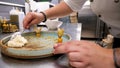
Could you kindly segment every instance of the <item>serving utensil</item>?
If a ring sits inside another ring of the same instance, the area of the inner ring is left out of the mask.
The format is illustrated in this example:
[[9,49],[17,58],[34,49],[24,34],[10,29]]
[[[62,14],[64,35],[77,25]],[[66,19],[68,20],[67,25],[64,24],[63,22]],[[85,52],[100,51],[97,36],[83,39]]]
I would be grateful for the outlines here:
[[10,40],[14,39],[17,35],[22,35],[20,34],[24,33],[25,29],[21,30],[23,31],[13,33],[11,36]]

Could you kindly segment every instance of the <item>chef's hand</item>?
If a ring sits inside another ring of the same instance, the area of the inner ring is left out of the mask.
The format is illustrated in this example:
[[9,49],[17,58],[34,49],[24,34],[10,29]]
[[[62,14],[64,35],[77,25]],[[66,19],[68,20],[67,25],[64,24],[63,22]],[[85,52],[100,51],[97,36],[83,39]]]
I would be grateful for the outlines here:
[[93,42],[85,41],[81,40],[83,41],[68,41],[70,42],[56,44],[54,47],[54,54],[66,53],[68,56],[69,61],[70,65],[76,68],[115,68],[114,65],[113,54],[113,50],[111,49],[106,49],[101,47],[97,44]]
[[27,14],[24,19],[23,24],[24,28],[28,29],[31,25],[40,23],[41,22],[45,19],[44,18],[43,14],[34,12],[31,12],[27,13]]

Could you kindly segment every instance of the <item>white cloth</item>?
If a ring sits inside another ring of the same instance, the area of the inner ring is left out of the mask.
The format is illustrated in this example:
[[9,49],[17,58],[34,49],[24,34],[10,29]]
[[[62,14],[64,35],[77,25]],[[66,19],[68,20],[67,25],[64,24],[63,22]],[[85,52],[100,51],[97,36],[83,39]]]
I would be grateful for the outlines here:
[[[115,4],[114,0],[93,0],[93,2],[91,2],[91,7],[94,12],[98,15],[101,15],[101,18],[100,19],[104,21],[108,26],[109,27],[111,27],[110,32],[113,36],[120,38],[120,2],[116,3]],[[83,4],[84,4],[86,0],[64,0],[67,5],[74,11],[77,11],[81,9]]]
[[79,11],[82,7],[83,5],[87,0],[64,0],[67,5],[74,11]]

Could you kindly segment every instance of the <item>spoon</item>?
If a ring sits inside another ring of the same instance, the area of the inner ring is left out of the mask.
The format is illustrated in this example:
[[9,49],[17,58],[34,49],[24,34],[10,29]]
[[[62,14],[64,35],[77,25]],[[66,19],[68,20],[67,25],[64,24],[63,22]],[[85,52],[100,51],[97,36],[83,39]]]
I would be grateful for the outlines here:
[[30,28],[26,29],[25,28],[22,30],[18,32],[13,33],[10,39],[10,40],[14,39],[17,35],[21,35],[22,34],[27,30],[29,30],[29,31],[36,28],[37,26],[36,25],[32,25]]
[[14,39],[17,35],[22,35],[20,34],[24,33],[25,29],[24,29],[20,32],[16,32],[12,34],[10,40]]

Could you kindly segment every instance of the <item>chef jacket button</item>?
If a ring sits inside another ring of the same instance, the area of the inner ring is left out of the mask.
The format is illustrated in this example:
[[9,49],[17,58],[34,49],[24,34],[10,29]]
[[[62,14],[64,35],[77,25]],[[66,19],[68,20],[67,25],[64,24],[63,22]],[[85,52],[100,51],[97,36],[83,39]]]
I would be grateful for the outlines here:
[[99,17],[101,17],[100,13],[98,16]]
[[90,2],[93,2],[95,0],[90,0]]
[[118,0],[114,0],[115,3],[118,3],[120,1]]
[[108,27],[108,29],[111,29],[111,27]]

